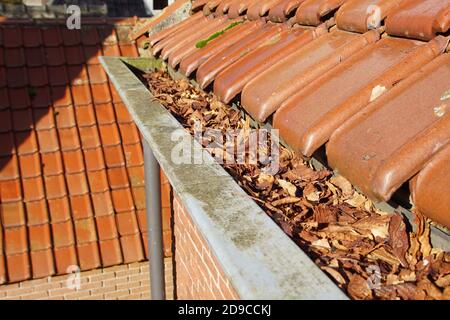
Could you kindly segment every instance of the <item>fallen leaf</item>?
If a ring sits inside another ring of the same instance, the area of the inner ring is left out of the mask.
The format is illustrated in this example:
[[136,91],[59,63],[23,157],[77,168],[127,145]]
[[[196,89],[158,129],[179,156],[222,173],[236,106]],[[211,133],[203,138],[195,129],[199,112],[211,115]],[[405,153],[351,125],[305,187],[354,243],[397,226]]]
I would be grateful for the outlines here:
[[346,283],[346,281],[342,275],[336,270],[330,267],[324,266],[325,267],[321,267],[321,269],[327,272],[338,284],[342,285]]
[[295,197],[296,197],[297,189],[297,187],[291,183],[285,180],[279,179],[277,181],[278,183],[290,196]]
[[345,197],[348,197],[354,194],[354,190],[351,184],[348,180],[343,177],[339,175],[340,176],[335,176],[330,179],[330,182],[334,185],[338,187],[342,192]]
[[408,264],[406,260],[406,255],[408,251],[409,245],[409,241],[403,217],[401,214],[395,214],[391,216],[389,224],[389,230],[388,228],[389,236],[389,243],[393,250],[394,255],[398,258],[403,266],[406,267]]
[[356,300],[364,300],[371,299],[372,297],[372,291],[369,286],[368,281],[361,276],[356,274],[352,277],[351,278],[347,288],[348,294],[349,292],[350,297]]

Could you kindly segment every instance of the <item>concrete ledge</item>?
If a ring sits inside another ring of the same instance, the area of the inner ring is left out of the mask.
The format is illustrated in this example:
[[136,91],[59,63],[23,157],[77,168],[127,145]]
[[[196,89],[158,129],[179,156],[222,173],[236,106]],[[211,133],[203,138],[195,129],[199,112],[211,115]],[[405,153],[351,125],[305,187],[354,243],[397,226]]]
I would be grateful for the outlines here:
[[[157,67],[155,60],[144,58],[131,59],[112,57],[100,57],[101,62],[134,119],[142,134],[149,144],[166,175],[216,256],[241,299],[349,299],[314,263],[261,209],[238,185],[232,178],[192,137],[164,107],[155,99],[144,85],[130,69],[130,65],[144,71]],[[206,162],[198,165],[174,164],[171,158],[172,149],[181,142],[193,145]],[[171,136],[174,131],[180,132],[177,136],[180,140],[172,141]]]

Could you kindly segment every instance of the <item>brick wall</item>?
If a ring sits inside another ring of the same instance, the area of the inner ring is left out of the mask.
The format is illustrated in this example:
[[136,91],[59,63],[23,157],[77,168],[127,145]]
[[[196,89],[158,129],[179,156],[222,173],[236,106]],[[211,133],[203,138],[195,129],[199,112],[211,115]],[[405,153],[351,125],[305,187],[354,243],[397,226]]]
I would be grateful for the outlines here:
[[[73,284],[74,275],[57,276],[0,286],[0,300],[17,300],[19,299],[30,300],[40,299],[45,300],[85,300],[89,299],[100,300],[150,300],[150,283],[148,262],[142,262],[83,272],[79,274],[79,289],[75,288],[68,288],[68,281]],[[166,258],[165,262],[166,268],[165,272],[166,278],[166,294],[168,299],[173,299],[172,263],[170,258]]]
[[173,201],[174,218],[175,254],[175,276],[177,299],[192,299],[196,300],[217,299],[238,300],[238,296],[210,248],[177,196],[175,195]]

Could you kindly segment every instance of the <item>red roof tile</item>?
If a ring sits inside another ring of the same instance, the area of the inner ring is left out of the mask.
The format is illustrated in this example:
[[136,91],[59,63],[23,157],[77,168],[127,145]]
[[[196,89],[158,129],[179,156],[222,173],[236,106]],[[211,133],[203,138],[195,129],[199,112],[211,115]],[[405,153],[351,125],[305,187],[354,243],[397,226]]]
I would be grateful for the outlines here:
[[[79,265],[82,270],[143,260],[141,235],[134,212],[135,204],[127,170],[129,165],[134,185],[143,185],[144,176],[140,138],[130,116],[99,62],[98,55],[137,55],[136,43],[127,39],[135,20],[127,20],[115,25],[108,22],[91,25],[85,21],[82,30],[68,30],[57,23],[37,25],[27,20],[25,24],[18,20],[14,26],[10,24],[0,25],[1,40],[0,45],[0,205],[1,217],[0,238],[4,239],[5,246],[0,245],[0,283],[12,282],[67,273],[70,265]],[[125,152],[121,144],[128,144]]]
[[[446,151],[441,151],[449,141],[448,92],[450,85],[448,71],[448,42],[450,2],[437,0],[312,0],[218,1],[194,1],[193,12],[203,9],[180,23],[144,38],[150,45],[149,51],[163,59],[186,75],[194,77],[203,89],[212,84],[213,91],[223,102],[228,103],[235,99],[258,122],[269,122],[280,131],[281,139],[308,158],[323,147],[326,152],[329,164],[375,200],[386,200],[429,163],[411,184],[413,199],[418,209],[448,227],[448,205],[443,210],[442,203],[446,203],[434,189],[434,182],[444,191],[449,182],[444,169],[438,170],[448,160]],[[236,18],[249,20],[228,30],[201,48],[194,45],[220,29],[224,18],[229,19],[223,23],[230,25]],[[139,193],[134,188],[135,207],[139,208]],[[126,155],[129,147],[125,142],[123,146]],[[130,159],[126,158],[128,166],[132,165]],[[143,36],[141,27],[138,35]]]

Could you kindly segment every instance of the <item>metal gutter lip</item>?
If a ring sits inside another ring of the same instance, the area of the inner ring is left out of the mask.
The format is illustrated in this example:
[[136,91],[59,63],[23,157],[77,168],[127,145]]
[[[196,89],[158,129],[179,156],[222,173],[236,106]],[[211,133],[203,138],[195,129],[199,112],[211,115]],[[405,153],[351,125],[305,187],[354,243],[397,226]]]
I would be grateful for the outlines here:
[[[156,158],[165,172],[169,180],[221,264],[225,273],[230,279],[232,285],[242,299],[322,299],[347,300],[348,298],[314,263],[261,209],[238,185],[232,178],[182,127],[170,113],[155,99],[144,85],[130,70],[124,62],[137,66],[150,59],[129,59],[113,57],[101,57],[100,60],[135,121],[143,136],[153,151]],[[183,164],[175,165],[171,159],[172,148],[180,145],[180,140],[201,150],[205,162],[199,165]],[[172,141],[171,136],[176,129],[179,134],[178,139]]]

